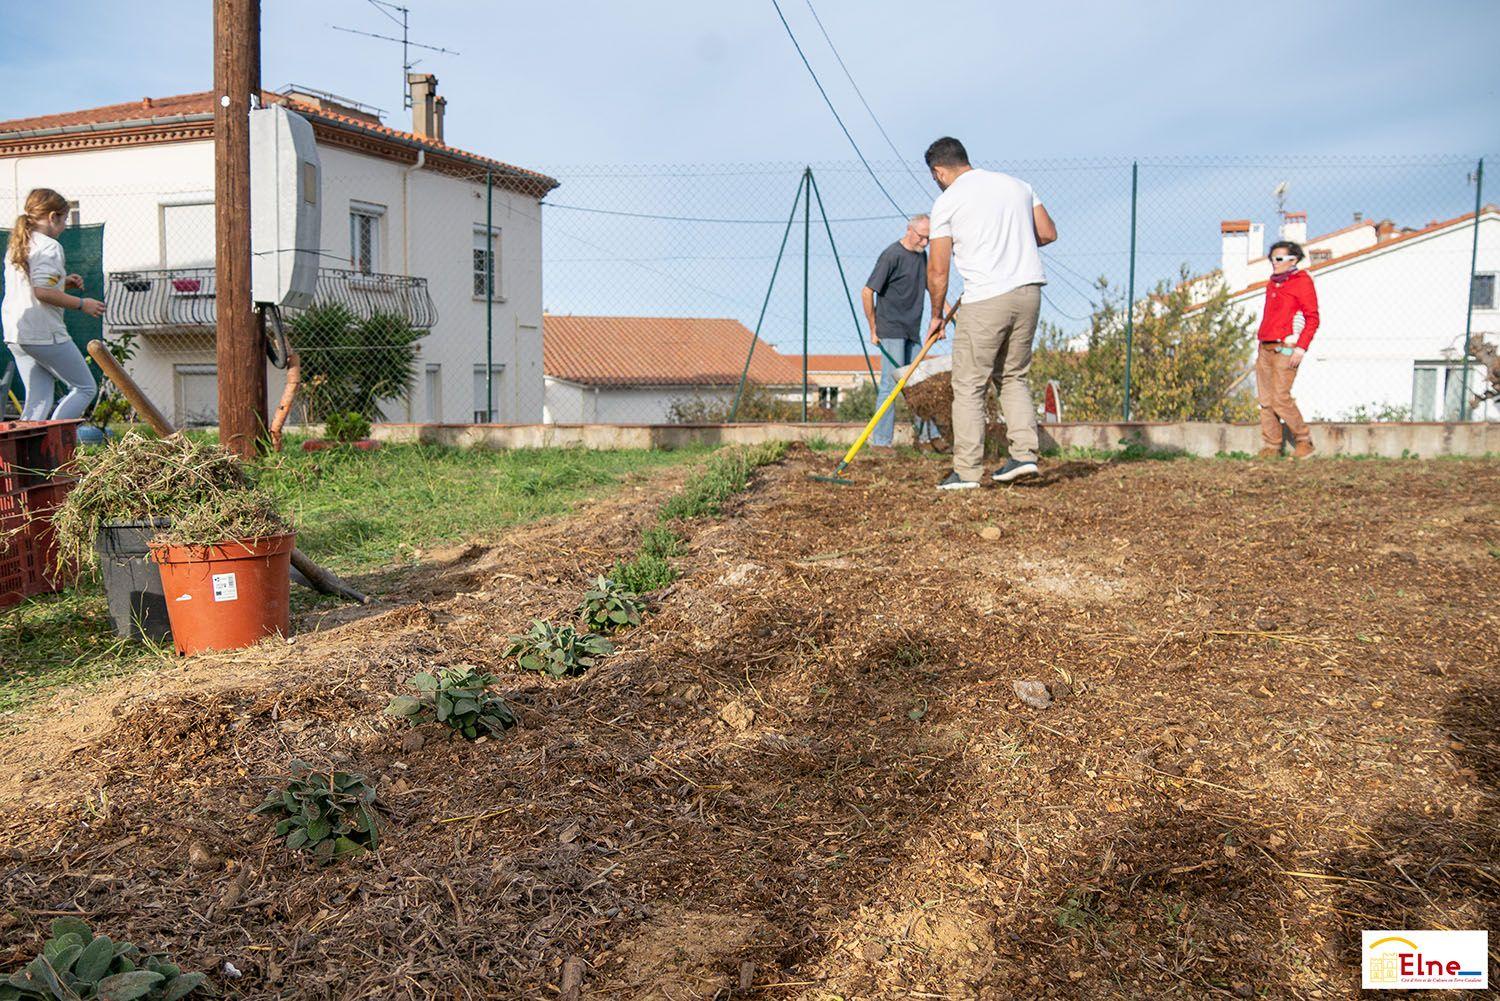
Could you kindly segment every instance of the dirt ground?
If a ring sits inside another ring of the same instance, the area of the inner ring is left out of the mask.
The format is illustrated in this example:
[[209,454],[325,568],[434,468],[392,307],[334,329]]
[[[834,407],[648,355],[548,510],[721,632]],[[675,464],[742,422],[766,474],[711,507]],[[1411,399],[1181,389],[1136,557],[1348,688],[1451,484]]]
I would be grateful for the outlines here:
[[[1039,483],[950,495],[933,491],[941,464],[895,455],[861,457],[845,489],[807,480],[834,459],[797,448],[718,519],[690,525],[681,578],[601,669],[565,682],[521,675],[501,660],[504,636],[574,605],[587,579],[628,549],[670,485],[651,486],[488,546],[457,547],[385,580],[382,602],[309,620],[294,641],[185,663],[46,706],[0,749],[0,970],[34,955],[50,919],[67,913],[205,971],[228,998],[500,998],[703,999],[1356,997],[1361,928],[1500,928],[1497,693],[1500,463],[1403,461],[1047,463]],[[389,811],[380,853],[328,869],[286,854],[251,808],[293,756],[377,777]],[[379,711],[412,672],[455,662],[495,668],[523,722],[500,739],[475,744],[397,725]],[[1055,702],[1044,710],[1022,704],[1014,680],[1049,682]]]

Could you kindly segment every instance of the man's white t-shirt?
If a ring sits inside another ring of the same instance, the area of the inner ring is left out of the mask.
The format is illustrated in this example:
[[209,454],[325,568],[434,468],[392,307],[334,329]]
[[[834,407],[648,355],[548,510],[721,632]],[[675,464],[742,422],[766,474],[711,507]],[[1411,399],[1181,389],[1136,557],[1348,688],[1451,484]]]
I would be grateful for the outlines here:
[[34,232],[30,236],[29,259],[29,276],[6,255],[4,272],[5,284],[4,298],[0,308],[0,319],[6,343],[42,345],[66,343],[69,339],[62,308],[38,302],[34,288],[63,289],[66,276],[64,254],[59,243],[45,234]]
[[937,197],[930,215],[930,238],[950,237],[953,242],[953,261],[963,280],[963,300],[971,303],[999,296],[1027,284],[1044,284],[1046,279],[1035,234],[1033,209],[1042,204],[1029,184],[1009,175],[975,168],[962,173]]

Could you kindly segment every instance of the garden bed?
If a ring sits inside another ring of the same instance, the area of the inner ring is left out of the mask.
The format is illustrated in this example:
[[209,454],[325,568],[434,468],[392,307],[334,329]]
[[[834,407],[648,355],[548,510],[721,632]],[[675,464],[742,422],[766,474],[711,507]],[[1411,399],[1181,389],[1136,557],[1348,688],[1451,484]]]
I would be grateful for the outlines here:
[[[0,745],[0,969],[25,961],[60,911],[205,972],[228,998],[558,997],[713,998],[1357,996],[1360,928],[1493,927],[1497,906],[1497,695],[1491,665],[1500,660],[1493,596],[1500,469],[1494,462],[1047,462],[1036,485],[947,496],[931,490],[942,463],[886,456],[860,457],[854,488],[809,482],[832,458],[800,448],[716,512],[672,522],[683,541],[672,582],[640,627],[617,634],[612,655],[578,677],[554,679],[517,670],[502,654],[530,619],[566,617],[597,574],[634,552],[671,492],[657,486],[591,505],[575,518],[515,531],[497,546],[457,546],[401,573],[389,603],[336,613],[292,643],[202,659],[52,705]],[[367,774],[389,809],[378,852],[325,867],[286,853],[254,809],[292,758]],[[478,743],[381,713],[413,673],[461,663],[496,673],[519,725]],[[1050,684],[1052,708],[1028,709],[1011,688],[1025,678]]]

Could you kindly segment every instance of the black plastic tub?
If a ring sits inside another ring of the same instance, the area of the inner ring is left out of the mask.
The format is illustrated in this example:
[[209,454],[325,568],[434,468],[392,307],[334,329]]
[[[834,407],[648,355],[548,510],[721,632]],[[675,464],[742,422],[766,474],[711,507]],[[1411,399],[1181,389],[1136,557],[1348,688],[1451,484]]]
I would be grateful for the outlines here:
[[109,522],[101,527],[95,545],[100,561],[101,572],[110,615],[116,636],[170,642],[171,636],[167,605],[157,565],[149,560],[147,542],[171,523],[167,519],[136,522]]

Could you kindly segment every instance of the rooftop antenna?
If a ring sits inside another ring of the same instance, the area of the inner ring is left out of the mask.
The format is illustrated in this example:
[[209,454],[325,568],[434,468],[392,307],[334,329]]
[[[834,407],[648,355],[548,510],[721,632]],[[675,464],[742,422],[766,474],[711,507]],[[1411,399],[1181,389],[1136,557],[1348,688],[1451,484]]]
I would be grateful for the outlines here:
[[410,73],[421,60],[413,61],[410,56],[410,49],[415,48],[443,54],[462,55],[455,50],[409,41],[409,8],[381,0],[366,0],[369,4],[392,22],[401,26],[402,34],[398,37],[333,25],[333,29],[345,32],[401,44],[403,57],[403,108],[409,109],[413,107],[409,78]]
[[1276,201],[1276,209],[1278,218],[1285,219],[1285,212],[1284,208],[1286,196],[1289,189],[1289,182],[1284,180],[1274,188],[1273,195]]

